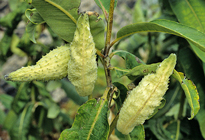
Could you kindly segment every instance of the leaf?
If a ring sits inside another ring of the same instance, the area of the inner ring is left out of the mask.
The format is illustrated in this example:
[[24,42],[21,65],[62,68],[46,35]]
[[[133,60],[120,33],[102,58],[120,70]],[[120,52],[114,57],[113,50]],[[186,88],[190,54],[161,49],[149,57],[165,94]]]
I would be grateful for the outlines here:
[[32,117],[32,109],[34,105],[35,104],[32,104],[28,103],[21,114],[19,116],[17,121],[14,125],[10,133],[11,140],[12,139],[16,139],[27,140],[27,135],[28,135]]
[[6,55],[9,50],[11,43],[12,38],[11,37],[8,33],[9,32],[5,32],[4,36],[3,37],[0,42],[0,54],[2,55]]
[[12,109],[17,113],[19,113],[24,107],[29,100],[30,98],[28,94],[27,88],[28,90],[29,88],[29,84],[27,83],[21,83],[18,89],[16,96],[15,96],[13,101],[11,105]]
[[33,9],[28,9],[25,11],[25,15],[28,19],[28,20],[34,24],[40,24],[46,22],[44,20],[36,10],[35,8]]
[[116,67],[112,68],[116,71],[118,77],[127,76],[129,76],[127,77],[131,80],[133,80],[141,76],[144,76],[150,73],[154,73],[158,67],[160,63],[155,63],[147,65],[142,64],[137,66],[130,70]]
[[62,86],[62,87],[65,91],[68,97],[73,100],[76,104],[81,105],[86,102],[88,98],[87,97],[83,97],[79,96],[79,95],[76,91],[74,86],[68,81],[67,82],[65,79],[61,80]]
[[74,0],[76,1],[70,0],[65,0],[61,1],[55,0],[32,0],[32,4],[36,9],[41,16],[52,29],[55,33],[59,35],[60,37],[68,42],[70,42],[73,40],[74,32],[76,28],[76,24],[78,17],[78,8],[80,5],[80,0]]
[[[105,10],[108,14],[109,12],[110,4],[110,0],[95,0],[96,4],[102,9],[103,12]],[[117,0],[115,0],[114,9],[117,5]]]
[[144,76],[150,73],[152,73],[156,72],[156,70],[160,64],[161,63],[154,63],[152,64],[146,65],[140,64],[142,65],[137,66],[130,70],[131,71],[127,73],[124,75],[131,77],[131,76],[136,78],[136,77],[140,76]]
[[22,57],[27,56],[27,54],[19,48],[17,47],[20,41],[20,38],[15,34],[12,35],[11,46],[10,47],[12,52],[15,54],[17,54],[17,55]]
[[51,119],[53,119],[57,117],[60,112],[60,108],[56,103],[52,103],[50,107],[48,109],[47,117]]
[[[169,0],[169,2],[173,11],[177,17],[180,23],[182,23],[198,30],[204,33],[205,33],[205,2],[202,0],[190,0],[186,1],[182,0]],[[191,44],[190,44],[192,49],[203,62],[205,62],[205,52],[201,51],[200,49]],[[193,20],[190,20],[191,19]]]
[[108,103],[107,99],[103,98],[102,98],[98,100],[93,99],[88,101],[80,107],[75,118],[72,128],[64,130],[61,134],[60,138],[58,139],[61,140],[75,139],[77,138],[81,140],[93,140],[100,139],[104,140],[107,139],[109,131],[109,126],[107,118],[108,108]]
[[18,118],[18,116],[12,108],[11,110],[9,110],[8,114],[7,114],[3,124],[3,128],[4,128],[8,131],[10,131],[13,127],[14,124]]
[[180,83],[180,84],[185,93],[186,97],[191,108],[191,117],[188,119],[193,119],[194,117],[198,112],[200,108],[199,101],[199,97],[198,92],[195,85],[194,84],[191,80],[186,79],[185,75],[183,73],[179,72],[178,73],[175,69],[172,76]]
[[0,101],[2,104],[2,106],[3,104],[6,109],[10,109],[10,108],[13,98],[12,96],[5,94],[0,94]]
[[28,33],[30,40],[34,43],[36,43],[35,37],[36,31],[36,27],[40,24],[44,23],[45,22],[44,20],[36,10],[37,9],[27,9],[25,13],[26,17],[28,18],[30,22],[27,24],[26,29],[26,33]]
[[111,58],[115,55],[117,55],[121,57],[125,60],[125,64],[127,69],[131,69],[135,67],[136,66],[143,64],[145,64],[143,61],[134,55],[126,51],[120,50],[116,50],[118,51],[115,51],[110,54],[110,58]]
[[118,89],[119,90],[118,93],[117,97],[113,99],[116,101],[118,108],[119,110],[122,105],[124,101],[127,96],[128,89],[122,84],[118,82],[114,82],[113,85],[115,85]]
[[89,16],[89,21],[91,32],[92,35],[95,43],[95,47],[100,50],[102,50],[103,49],[105,45],[104,32],[105,27],[104,22],[104,21],[94,14],[94,15]]
[[[163,117],[159,119],[152,119],[148,121],[148,124],[150,129],[157,139],[164,140],[173,140],[175,139],[176,129],[174,131],[175,132],[166,130],[164,126],[163,127],[165,120],[168,120],[168,118]],[[176,126],[174,127],[176,128]]]
[[205,39],[205,34],[195,29],[179,23],[173,21],[165,20],[159,19],[161,20],[155,20],[151,22],[137,23],[129,25],[126,26],[120,29],[117,34],[117,39],[113,42],[116,42],[127,36],[129,36],[135,33],[144,32],[163,32],[179,36],[184,38],[191,42],[202,51],[205,51],[205,42],[204,37]]
[[[169,2],[173,11],[177,17],[180,23],[182,23],[190,26],[191,27],[195,28],[200,31],[205,32],[205,15],[205,11],[204,6],[205,8],[205,4],[204,0],[190,0],[186,1],[182,0],[169,0]],[[191,19],[193,20],[190,20]]]
[[0,109],[0,119],[1,117],[0,122],[1,127],[2,126],[4,121],[6,117],[6,115],[4,111],[5,110]]
[[156,107],[154,111],[148,118],[149,119],[153,117],[157,112],[165,106],[166,102],[166,100],[164,99],[162,99],[160,105]]
[[144,126],[143,125],[140,125],[136,126],[130,134],[131,139],[134,140],[144,140],[145,138],[145,133]]
[[183,69],[186,76],[187,77],[192,80],[195,84],[197,88],[199,95],[200,100],[199,101],[200,105],[200,109],[196,117],[199,123],[200,127],[201,133],[205,139],[205,120],[200,117],[204,115],[205,105],[205,101],[204,103],[205,98],[205,94],[204,96],[205,90],[205,79],[201,64],[199,62],[195,55],[193,54],[191,50],[187,48],[184,48],[179,51],[179,61],[181,64]]

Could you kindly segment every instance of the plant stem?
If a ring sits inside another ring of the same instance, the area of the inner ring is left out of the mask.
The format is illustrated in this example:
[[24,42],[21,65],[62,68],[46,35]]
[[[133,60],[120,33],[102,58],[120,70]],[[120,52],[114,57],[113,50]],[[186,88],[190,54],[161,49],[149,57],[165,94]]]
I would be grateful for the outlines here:
[[176,136],[175,140],[178,140],[180,131],[180,120],[177,120],[177,127]]
[[131,138],[129,134],[127,135],[123,135],[125,136],[125,140],[131,140]]
[[107,56],[109,52],[109,49],[111,37],[112,30],[113,18],[114,8],[114,4],[115,0],[110,0],[110,5],[109,14],[107,28],[106,42],[105,46],[104,55]]
[[182,116],[183,112],[184,105],[185,101],[185,96],[184,92],[182,92],[180,102],[180,106],[178,114],[178,120],[180,120]]

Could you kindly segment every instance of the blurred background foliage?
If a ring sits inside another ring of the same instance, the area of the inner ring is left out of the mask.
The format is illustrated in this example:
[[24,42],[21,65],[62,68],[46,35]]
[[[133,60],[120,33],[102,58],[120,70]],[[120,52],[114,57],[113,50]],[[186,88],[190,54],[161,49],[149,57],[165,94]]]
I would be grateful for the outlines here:
[[[4,80],[5,75],[24,66],[33,65],[44,55],[56,47],[66,43],[54,33],[46,23],[37,24],[35,30],[31,30],[36,34],[32,37],[27,34],[26,25],[30,25],[25,13],[26,9],[33,8],[28,4],[20,0],[4,0],[0,2],[0,80],[0,138],[4,140],[11,139],[34,140],[39,139],[50,140],[54,140],[58,139],[62,130],[71,127],[76,113],[80,105],[87,101],[87,97],[80,97],[76,92],[74,87],[67,78],[57,81],[42,82],[36,81],[28,83],[9,82]],[[148,64],[160,62],[171,53],[175,53],[179,56],[176,69],[185,73],[187,77],[191,79],[196,85],[199,92],[201,102],[205,101],[204,96],[204,64],[201,58],[196,55],[189,47],[188,43],[185,39],[172,35],[164,33],[158,33],[154,32],[150,33],[143,32],[131,36],[118,42],[113,48],[115,50],[125,50],[135,55]],[[190,140],[195,139],[200,140],[205,138],[205,121],[198,121],[205,119],[205,113],[201,113],[202,115],[189,121],[186,116],[190,116],[190,109],[184,97],[185,96],[183,92],[176,83],[176,80],[171,78],[169,89],[165,95],[166,103],[164,107],[152,118],[144,123],[145,140],[156,140],[154,139],[167,140],[177,139]],[[115,12],[114,17],[113,38],[115,38],[118,30],[122,27],[129,24],[139,22],[147,22],[158,18],[179,21],[170,4],[170,0],[126,0],[128,1],[119,0]],[[94,91],[94,98],[100,97],[104,91],[106,86],[106,82],[103,67],[99,62],[98,77]],[[101,14],[102,13],[93,0],[82,1],[80,11],[96,11]],[[113,82],[120,83],[127,85],[131,82],[127,77],[118,78],[118,74],[113,71],[112,76]],[[114,56],[111,62],[112,66],[125,67],[125,62],[121,57]],[[125,137],[116,130],[109,139],[122,139]],[[205,107],[203,102],[200,109],[204,112]],[[178,123],[180,123],[180,131],[177,130]],[[32,38],[35,38],[36,43],[31,42]],[[136,85],[140,80],[141,76],[135,82]],[[134,131],[130,134],[134,136]],[[180,104],[182,101],[184,104]]]

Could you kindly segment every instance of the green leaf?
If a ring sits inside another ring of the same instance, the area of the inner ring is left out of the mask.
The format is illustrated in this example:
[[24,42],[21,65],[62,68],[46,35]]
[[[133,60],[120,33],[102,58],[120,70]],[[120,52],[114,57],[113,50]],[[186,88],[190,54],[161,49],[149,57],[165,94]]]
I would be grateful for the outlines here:
[[12,108],[11,111],[10,109],[5,119],[3,124],[3,128],[4,128],[8,131],[10,131],[13,127],[13,126],[18,118],[18,116]]
[[113,85],[115,85],[118,89],[119,90],[118,93],[117,97],[113,99],[116,101],[118,109],[120,109],[120,108],[122,105],[124,101],[127,96],[128,89],[122,84],[118,82],[114,82]]
[[201,133],[205,139],[205,120],[200,117],[204,115],[205,105],[205,94],[204,96],[205,90],[205,79],[201,64],[200,63],[196,57],[192,52],[191,50],[187,48],[184,48],[179,51],[179,58],[178,56],[179,61],[181,64],[183,69],[186,76],[187,77],[192,80],[195,84],[197,88],[199,95],[200,100],[199,101],[200,105],[200,109],[196,117],[199,123],[200,127]]
[[136,1],[134,8],[133,15],[133,23],[144,22],[145,22],[145,19],[144,14],[142,8],[141,1],[143,0],[140,0]]
[[27,56],[27,54],[19,48],[18,47],[19,41],[20,43],[20,38],[15,34],[12,35],[11,46],[10,46],[12,53],[13,53],[17,55],[22,57]]
[[[177,17],[179,21],[179,22],[190,26],[190,27],[197,28],[195,29],[202,31],[200,32],[205,32],[205,11],[204,6],[205,8],[205,4],[204,0],[186,0],[188,1],[180,0],[169,0],[169,2],[173,11]],[[191,19],[193,20],[190,20]]]
[[6,32],[0,42],[0,54],[5,55],[6,55],[9,50],[11,44],[11,40],[12,40],[11,36],[6,33],[8,32]]
[[165,106],[166,102],[166,100],[164,99],[162,99],[160,105],[156,107],[154,111],[148,118],[149,119],[153,117],[157,112]]
[[143,64],[145,64],[143,61],[134,55],[126,51],[120,50],[116,50],[118,51],[115,51],[110,54],[110,58],[111,58],[115,55],[117,55],[121,57],[125,60],[125,64],[127,69],[131,69],[135,67],[136,66]]
[[45,83],[38,81],[34,81],[32,82],[36,88],[38,92],[41,96],[48,97],[50,100],[52,98],[50,94],[46,89]]
[[5,94],[0,94],[0,102],[4,105],[6,109],[10,109],[11,104],[13,100],[13,97],[9,95]]
[[[149,127],[152,132],[156,137],[157,139],[162,140],[175,140],[176,128],[177,128],[176,123],[177,122],[171,122],[174,123],[175,123],[175,127],[174,132],[166,130],[164,126],[162,125],[164,125],[164,121],[169,119],[167,118],[163,117],[159,119],[152,119],[148,121],[148,123]],[[169,124],[170,126],[171,124],[171,123]]]
[[28,18],[30,22],[27,24],[26,29],[26,33],[28,33],[30,40],[34,43],[36,43],[35,37],[36,31],[36,27],[40,24],[44,23],[45,22],[44,20],[36,10],[37,9],[27,9],[25,13],[26,17]]
[[48,109],[47,117],[53,119],[57,117],[60,112],[60,108],[57,104],[53,103],[52,103],[50,107]]
[[[204,33],[205,33],[205,2],[202,0],[186,0],[188,1],[180,0],[169,0],[171,7],[173,11],[177,17],[180,23],[187,25],[200,31]],[[190,43],[191,47],[197,56],[204,62],[205,62],[205,52],[202,51],[198,48],[191,44]],[[191,19],[193,20],[190,20]]]
[[61,1],[57,0],[32,0],[32,4],[36,9],[41,16],[52,29],[55,33],[59,35],[60,37],[68,42],[70,42],[73,40],[74,32],[76,29],[76,24],[78,17],[78,8],[80,5],[80,0],[74,0],[76,1],[70,0],[65,0]]
[[25,11],[25,15],[28,19],[28,20],[34,24],[40,24],[46,22],[44,20],[36,10],[35,8],[33,9],[28,9]]
[[172,21],[165,20],[159,19],[161,20],[155,20],[151,22],[139,23],[128,25],[120,29],[117,34],[117,39],[113,42],[116,42],[120,40],[125,37],[129,36],[136,33],[143,32],[163,32],[179,36],[184,38],[191,42],[202,51],[205,51],[205,42],[204,37],[205,39],[205,34],[195,29],[179,23]]
[[86,102],[88,98],[87,97],[83,97],[79,95],[75,89],[75,88],[70,82],[65,80],[66,79],[62,79],[61,81],[62,85],[62,87],[65,91],[68,97],[73,100],[76,104],[81,105]]
[[26,103],[27,105],[27,101],[28,102],[30,98],[28,94],[29,94],[28,90],[29,88],[29,84],[24,82],[25,83],[21,83],[18,89],[16,96],[15,96],[13,101],[11,105],[12,109],[17,113],[19,113],[24,107]]
[[81,140],[94,140],[98,139],[99,140],[103,140],[107,139],[109,131],[109,126],[107,118],[108,108],[108,103],[107,99],[102,98],[97,100],[95,99],[93,99],[88,101],[80,107],[78,111],[75,119],[71,129],[67,129],[62,132],[59,140],[64,140],[73,139],[77,138]]
[[130,70],[131,71],[125,74],[125,75],[129,77],[134,77],[135,78],[139,76],[144,76],[150,73],[152,73],[156,72],[156,70],[160,64],[161,63],[155,63],[147,65],[140,64],[142,65],[137,66]]
[[[108,14],[109,12],[110,4],[110,0],[95,0],[96,4],[104,11],[105,10]],[[114,9],[117,5],[117,0],[115,0]]]
[[183,73],[179,72],[178,73],[175,69],[172,76],[180,83],[180,84],[185,93],[186,97],[191,108],[191,117],[188,119],[193,119],[194,117],[198,112],[200,108],[199,101],[199,97],[198,92],[195,85],[194,84],[191,80],[186,79],[185,75]]
[[32,117],[33,112],[32,111],[34,104],[32,104],[28,103],[21,114],[20,114],[18,119],[16,123],[14,124],[13,128],[10,133],[11,140],[12,139],[16,139],[27,140],[27,135],[28,135]]
[[146,65],[142,64],[137,66],[130,70],[116,67],[112,68],[116,71],[118,77],[127,76],[129,76],[127,77],[131,80],[133,80],[141,76],[144,76],[150,73],[154,73],[158,67],[160,63],[152,63],[154,64]]
[[105,27],[104,22],[101,18],[100,20],[96,15],[91,15],[90,17],[89,15],[89,20],[91,31],[91,33],[93,37],[95,43],[95,47],[100,50],[102,50],[103,49],[105,45],[104,32]]
[[6,115],[4,111],[5,110],[0,109],[0,119],[1,117],[0,122],[1,127],[2,126],[4,121],[6,117]]
[[145,133],[144,126],[143,125],[139,125],[135,127],[130,134],[131,139],[134,140],[144,140],[145,138]]
[[118,77],[119,78],[125,75],[130,72],[130,70],[122,68],[117,67],[113,67],[113,70],[115,70],[117,78]]

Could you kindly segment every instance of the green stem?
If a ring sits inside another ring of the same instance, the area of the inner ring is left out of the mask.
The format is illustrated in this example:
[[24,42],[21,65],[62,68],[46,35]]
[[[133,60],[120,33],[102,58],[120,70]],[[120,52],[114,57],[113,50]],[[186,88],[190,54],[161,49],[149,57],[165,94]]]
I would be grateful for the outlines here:
[[125,140],[131,140],[131,138],[129,134],[127,135],[123,135],[125,136]]
[[46,109],[42,108],[40,114],[38,124],[39,129],[42,125],[43,120],[45,112],[45,110]]
[[180,120],[182,116],[183,112],[184,105],[185,101],[185,96],[184,92],[182,92],[180,102],[180,106],[178,114],[178,120]]
[[177,120],[177,127],[176,136],[175,140],[178,140],[180,131],[180,120]]
[[112,30],[113,18],[114,8],[114,4],[115,0],[110,0],[110,4],[109,15],[107,27],[106,43],[105,46],[104,55],[107,56],[109,52],[109,49],[111,37]]
[[31,99],[32,103],[33,103],[37,102],[35,100],[35,90],[34,86],[32,86],[31,91]]

